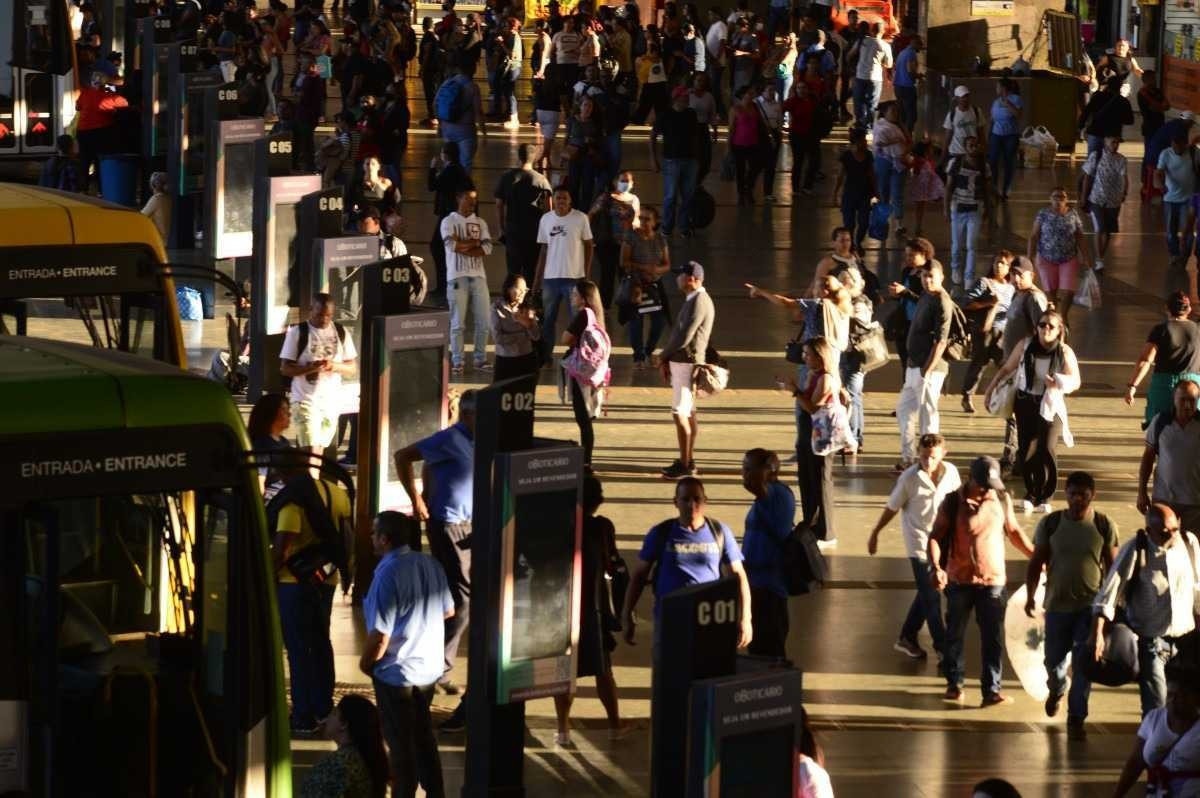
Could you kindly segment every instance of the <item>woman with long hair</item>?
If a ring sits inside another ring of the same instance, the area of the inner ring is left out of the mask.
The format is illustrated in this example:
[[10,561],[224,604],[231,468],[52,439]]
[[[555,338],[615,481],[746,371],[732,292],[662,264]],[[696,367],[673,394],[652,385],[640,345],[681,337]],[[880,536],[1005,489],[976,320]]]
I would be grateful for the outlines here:
[[823,751],[815,736],[808,714],[804,708],[800,706],[801,726],[801,737],[799,753],[796,760],[797,774],[797,798],[835,798],[828,772],[824,768],[825,761]]
[[[594,326],[606,335],[603,310],[598,286],[590,280],[580,279],[575,284],[571,297],[571,306],[576,311],[561,340],[567,347],[564,362],[574,353],[587,329]],[[577,377],[566,374],[564,368],[564,377],[567,383],[576,422],[579,427],[586,468],[591,469],[594,441],[593,419],[600,415],[603,398],[603,386],[597,386],[590,382],[583,382]],[[607,362],[598,366],[598,370],[607,373],[608,367]]]
[[326,718],[323,729],[325,736],[336,743],[337,749],[317,762],[300,785],[298,798],[327,798],[332,795],[341,798],[384,798],[387,793],[390,771],[382,735],[380,712],[370,700],[360,695],[350,694],[342,698],[333,712]]
[[368,205],[375,207],[384,215],[396,208],[400,199],[398,190],[390,178],[383,174],[381,159],[376,155],[369,155],[362,161],[362,176],[354,186],[352,197],[352,205],[360,210]]
[[995,362],[997,366],[1003,364],[1004,356],[1002,342],[1008,310],[1015,294],[1015,286],[1008,280],[1011,265],[1015,256],[1011,251],[1001,250],[995,257],[986,276],[980,278],[967,293],[963,303],[963,308],[968,318],[973,342],[971,360],[964,378],[961,401],[963,412],[975,413],[972,397],[980,383],[983,370],[989,362]]
[[754,205],[754,184],[762,167],[760,155],[762,133],[761,116],[755,104],[755,96],[750,86],[744,86],[735,91],[729,114],[729,146],[734,156],[739,206]]
[[[262,394],[253,407],[247,421],[247,430],[253,451],[276,452],[289,449],[292,445],[284,435],[291,422],[289,397],[285,394]],[[260,487],[264,492],[264,499],[268,499],[283,483],[284,477],[276,468],[259,468],[260,478]]]
[[1148,371],[1153,370],[1147,395],[1143,429],[1147,428],[1158,413],[1173,411],[1172,396],[1176,384],[1185,379],[1200,383],[1200,326],[1189,320],[1193,305],[1185,292],[1176,290],[1166,301],[1167,319],[1152,327],[1127,388],[1123,401],[1131,406],[1138,386]]
[[622,244],[631,230],[637,226],[640,209],[640,200],[634,192],[634,175],[628,170],[619,173],[613,183],[612,190],[603,192],[597,197],[588,212],[589,220],[594,235],[595,257],[600,262],[599,283],[603,306],[607,308],[611,306],[618,274]]
[[1039,319],[1036,332],[1015,349],[1005,364],[995,374],[986,393],[988,397],[1010,375],[1016,374],[1014,410],[1018,437],[1017,462],[1026,487],[1022,508],[1027,513],[1037,511],[1048,513],[1053,509],[1050,500],[1056,491],[1057,477],[1056,449],[1060,436],[1069,447],[1073,444],[1066,413],[1065,396],[1080,386],[1079,366],[1075,353],[1064,341],[1065,329],[1063,318],[1057,311],[1048,310]]
[[[628,303],[618,308],[618,322],[625,325],[633,352],[634,369],[642,369],[649,363],[668,319],[665,287],[661,278],[670,271],[670,259],[668,243],[659,229],[659,214],[654,206],[642,206],[639,212],[636,225],[627,235],[620,249],[620,265],[626,279],[631,281]],[[644,339],[644,321],[648,317],[650,324],[649,337]]]
[[520,274],[509,273],[506,277],[499,297],[494,300],[489,318],[492,337],[495,345],[494,372],[494,381],[498,382],[515,377],[537,373],[539,366],[538,355],[535,347],[541,336],[541,326],[533,309],[524,303],[528,290],[524,277]]
[[796,447],[799,489],[801,496],[803,522],[810,525],[817,539],[827,545],[836,545],[836,527],[834,521],[834,498],[832,472],[832,456],[815,454],[812,447],[813,417],[822,408],[839,402],[841,387],[836,350],[824,336],[818,336],[803,343],[804,374],[802,383],[794,377],[776,380],[793,393],[797,428]]

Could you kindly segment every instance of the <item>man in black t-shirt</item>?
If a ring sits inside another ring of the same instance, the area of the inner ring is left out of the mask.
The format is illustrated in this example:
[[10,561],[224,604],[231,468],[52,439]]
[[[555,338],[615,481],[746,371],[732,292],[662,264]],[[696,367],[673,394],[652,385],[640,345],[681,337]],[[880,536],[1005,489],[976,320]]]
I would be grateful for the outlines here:
[[532,169],[536,147],[524,142],[517,148],[521,166],[506,171],[501,177],[493,194],[497,210],[497,228],[501,233],[506,249],[507,273],[524,275],[527,283],[532,284],[535,275],[538,252],[537,235],[540,219],[548,209],[547,199],[551,192],[551,186],[546,177]]
[[[655,171],[663,174],[663,195],[662,234],[670,236],[674,228],[677,214],[684,237],[691,236],[692,230],[690,211],[697,182],[698,168],[698,145],[697,138],[700,126],[695,110],[689,107],[689,90],[682,85],[673,90],[670,109],[656,116],[650,139],[652,159]],[[663,155],[661,165],[658,150],[658,139],[661,134],[663,141]]]

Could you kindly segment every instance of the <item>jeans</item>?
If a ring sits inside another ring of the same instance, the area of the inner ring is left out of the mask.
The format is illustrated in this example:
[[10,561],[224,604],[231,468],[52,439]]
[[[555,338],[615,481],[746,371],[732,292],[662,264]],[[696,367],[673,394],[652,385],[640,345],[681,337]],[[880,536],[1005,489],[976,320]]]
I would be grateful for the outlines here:
[[877,155],[874,161],[878,197],[880,201],[891,204],[891,216],[902,226],[904,205],[904,189],[906,178],[906,170],[896,167],[891,158]]
[[317,585],[290,583],[278,583],[277,593],[282,631],[289,667],[293,708],[291,720],[293,727],[310,727],[333,711],[334,671],[334,659],[329,629],[332,606],[335,589],[333,585]]
[[1089,134],[1085,134],[1086,150],[1085,160],[1089,158],[1103,147],[1103,137]]
[[865,373],[860,370],[860,356],[852,352],[844,352],[839,359],[839,372],[842,383],[850,397],[850,403],[848,409],[850,429],[856,441],[861,445],[863,441],[863,424],[864,420],[863,393]]
[[675,226],[677,216],[680,228],[685,232],[691,231],[690,210],[696,187],[698,168],[697,160],[693,158],[678,159],[666,157],[663,161],[663,189],[664,193],[662,231],[664,235],[670,235]]
[[[630,345],[633,350],[633,361],[645,361],[654,351],[666,325],[665,315],[661,310],[653,313],[645,314],[636,313],[626,326]],[[643,342],[644,319],[649,316],[650,326],[649,337]]]
[[466,125],[467,131],[466,135],[455,135],[448,132],[444,137],[447,142],[454,141],[458,143],[460,154],[460,162],[464,170],[468,173],[470,172],[474,156],[477,149],[477,137],[474,128],[470,125]]
[[908,366],[905,371],[905,381],[895,410],[901,438],[900,454],[903,461],[909,463],[915,461],[917,452],[916,445],[919,435],[940,432],[940,416],[938,408],[938,401],[947,372],[934,370],[923,379],[920,368]]
[[430,798],[442,798],[445,794],[440,759],[430,711],[433,686],[393,686],[373,679],[376,701],[379,709],[383,734],[386,741],[394,786],[392,795],[410,798],[415,795],[418,783]]
[[528,285],[532,283],[536,274],[536,266],[539,253],[539,246],[535,238],[518,238],[510,234],[506,234],[505,247],[506,267],[508,274],[523,274]]
[[1070,661],[1072,675],[1068,703],[1068,721],[1082,722],[1088,715],[1088,701],[1091,685],[1085,675],[1084,664],[1091,655],[1087,645],[1094,617],[1090,607],[1072,612],[1045,612],[1044,662],[1048,676],[1047,683],[1051,696],[1061,696],[1067,688],[1067,666]]
[[602,176],[596,188],[598,193],[608,190],[619,173],[623,155],[621,137],[621,132],[617,131],[606,136],[604,142],[605,165],[602,171]]
[[981,684],[983,696],[999,693],[1001,689],[1002,661],[1004,650],[1004,620],[1007,609],[1004,586],[980,586],[951,584],[946,587],[947,615],[943,668],[948,686],[961,687],[965,680],[963,650],[966,625],[973,609],[980,632],[982,665]]
[[[1015,172],[1016,158],[1019,146],[1019,135],[993,135],[988,138],[988,162],[995,185],[1000,188],[1000,194],[1007,196],[1011,187]],[[1004,175],[1001,181],[999,165],[1003,168]]]
[[[620,250],[620,245],[616,240],[595,244],[593,263],[599,264],[599,272],[597,282],[600,290],[602,306],[606,309],[610,307],[615,293],[615,284],[618,278]],[[600,219],[597,224],[609,224],[608,219]]]
[[519,62],[505,70],[497,73],[496,81],[497,109],[503,114],[511,118],[516,118],[518,113],[517,100],[515,96],[516,83],[520,76],[521,66]]
[[[1191,253],[1194,233],[1188,218],[1190,211],[1190,202],[1186,200],[1182,202],[1171,202],[1164,200],[1163,205],[1166,218],[1166,231],[1168,251],[1172,258]],[[1179,240],[1181,235],[1183,239],[1182,248]]]
[[452,365],[456,367],[462,367],[464,359],[464,336],[466,320],[469,305],[473,320],[474,361],[477,366],[486,362],[486,348],[489,331],[490,299],[486,278],[482,277],[459,277],[450,281],[447,294],[450,316],[450,345]]
[[445,620],[444,671],[447,679],[454,664],[459,644],[468,627],[470,610],[471,534],[471,522],[450,523],[430,518],[427,527],[430,555],[439,562],[445,572],[449,589],[454,603],[455,615]]
[[793,162],[791,178],[791,185],[794,193],[801,189],[801,175],[803,171],[803,189],[811,189],[814,183],[821,164],[820,141],[814,133],[800,134],[793,132],[788,135],[791,149]]
[[900,86],[894,86],[895,96],[900,103],[901,121],[904,127],[911,133],[915,126],[918,114],[918,97],[916,87]]
[[722,81],[725,67],[717,63],[717,59],[709,53],[706,63],[706,71],[709,77],[710,88],[714,98],[718,115],[722,119],[726,119],[726,106],[724,100],[725,93],[723,90]]
[[869,197],[865,195],[860,196],[844,191],[841,204],[841,210],[843,225],[850,231],[854,245],[860,247],[867,234],[871,206]]
[[565,376],[569,384],[574,418],[580,431],[580,445],[584,452],[584,466],[591,466],[594,447],[594,429],[592,416],[589,412],[579,382],[569,376]]
[[[981,220],[979,210],[965,211],[953,210],[951,214],[951,264],[952,274],[960,275],[966,285],[972,283],[975,277],[975,251]],[[963,271],[964,251],[965,249],[965,272]]]
[[569,312],[570,304],[570,296],[576,282],[576,278],[544,278],[542,290],[543,313],[542,338],[543,345],[552,348],[556,339],[555,330],[560,302],[566,302]]
[[1165,706],[1166,692],[1165,664],[1175,653],[1175,647],[1171,641],[1163,637],[1149,637],[1138,635],[1139,678],[1138,682],[1142,716],[1144,717],[1150,710]]
[[911,604],[900,632],[900,638],[915,642],[918,634],[923,625],[927,625],[936,651],[942,653],[945,649],[945,631],[941,611],[941,595],[934,585],[931,576],[931,569],[929,563],[910,556],[909,560],[912,569],[917,592]]
[[853,91],[855,119],[859,125],[869,129],[874,119],[882,87],[882,81],[867,80],[855,78]]

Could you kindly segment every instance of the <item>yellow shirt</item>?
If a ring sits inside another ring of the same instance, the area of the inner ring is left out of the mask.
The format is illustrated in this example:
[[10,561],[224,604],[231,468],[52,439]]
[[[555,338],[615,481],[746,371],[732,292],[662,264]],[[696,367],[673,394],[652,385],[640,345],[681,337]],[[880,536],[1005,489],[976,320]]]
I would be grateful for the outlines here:
[[[291,555],[319,542],[302,508],[296,504],[288,504],[280,510],[277,525],[277,533],[291,536],[285,544],[285,550],[281,559],[284,563]],[[353,512],[347,492],[340,485],[320,479],[317,484],[317,492],[324,504],[330,508],[333,520],[338,529],[351,529]],[[277,574],[279,583],[297,583],[296,577],[283,565]],[[337,584],[336,572],[326,584]]]

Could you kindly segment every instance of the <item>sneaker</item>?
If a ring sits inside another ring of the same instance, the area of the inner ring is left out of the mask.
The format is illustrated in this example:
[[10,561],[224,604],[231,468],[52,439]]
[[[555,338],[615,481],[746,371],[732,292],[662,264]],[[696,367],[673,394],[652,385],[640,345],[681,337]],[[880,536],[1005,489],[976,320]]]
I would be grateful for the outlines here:
[[456,365],[451,367],[451,376],[462,376],[465,374],[465,370],[464,366],[460,365]]
[[1036,507],[1037,512],[1041,513],[1046,514],[1053,512],[1053,508],[1052,504],[1047,502],[1041,504]]
[[1068,719],[1067,726],[1067,731],[1068,739],[1074,741],[1085,741],[1087,738],[1087,732],[1083,721],[1074,719]]
[[1048,696],[1044,704],[1045,713],[1047,717],[1052,718],[1058,714],[1061,704],[1063,698],[1063,694],[1052,694]]
[[493,370],[493,365],[486,361],[481,362],[474,363],[474,368],[482,371],[489,372]]
[[919,645],[916,641],[901,637],[892,645],[894,650],[907,656],[913,659],[921,659],[926,657],[927,653]]
[[1027,499],[1023,499],[1021,503],[1021,508],[1023,513],[1030,514],[1034,512],[1035,507],[1032,502]]
[[963,394],[961,402],[962,409],[964,413],[972,414],[976,412],[973,402],[972,396],[969,394]]
[[681,460],[675,459],[671,465],[661,470],[662,478],[669,479],[679,479],[689,475],[689,468],[683,464]]
[[687,466],[687,472],[686,476],[694,477],[699,476],[699,471],[694,460],[690,460]]
[[944,692],[943,699],[948,702],[958,703],[962,701],[963,692],[961,687],[957,686],[948,686]]
[[455,683],[451,680],[447,679],[447,680],[437,682],[435,686],[435,690],[445,695],[452,696],[458,695],[462,692],[460,686]]
[[1105,270],[1105,265],[1103,261],[1097,258],[1093,267],[1093,272],[1098,276]]
[[837,548],[838,544],[838,540],[835,537],[830,539],[817,541],[818,549],[824,551]]
[[996,706],[1012,704],[1015,700],[1011,697],[998,692],[985,694],[980,704],[981,708],[987,708]]
[[952,270],[951,279],[953,285],[962,285],[963,283],[962,274],[960,270],[954,269],[956,270]]
[[555,737],[555,745],[558,747],[572,747],[572,741],[569,732],[556,732]]

